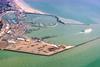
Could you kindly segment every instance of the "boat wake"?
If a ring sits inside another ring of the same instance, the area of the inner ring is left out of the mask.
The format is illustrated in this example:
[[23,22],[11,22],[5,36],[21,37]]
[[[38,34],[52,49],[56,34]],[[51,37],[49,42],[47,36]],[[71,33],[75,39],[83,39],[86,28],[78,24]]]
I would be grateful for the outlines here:
[[88,34],[90,33],[94,30],[92,28],[88,28],[83,30],[79,33]]

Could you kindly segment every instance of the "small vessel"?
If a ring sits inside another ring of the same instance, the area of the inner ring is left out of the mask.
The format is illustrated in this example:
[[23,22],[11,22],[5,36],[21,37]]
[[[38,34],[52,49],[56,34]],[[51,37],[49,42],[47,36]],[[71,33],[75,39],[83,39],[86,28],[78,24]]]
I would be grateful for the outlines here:
[[92,28],[88,28],[83,30],[79,33],[83,33],[87,34],[92,32],[94,30]]

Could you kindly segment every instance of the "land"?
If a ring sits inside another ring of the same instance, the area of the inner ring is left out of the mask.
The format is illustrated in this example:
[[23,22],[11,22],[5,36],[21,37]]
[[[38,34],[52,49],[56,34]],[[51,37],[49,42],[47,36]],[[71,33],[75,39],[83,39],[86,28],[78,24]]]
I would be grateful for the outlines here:
[[[34,14],[46,14],[47,13],[42,12],[35,9],[31,9],[30,7],[24,4],[23,4],[24,2],[21,0],[21,2],[18,1],[18,0],[13,0],[12,4],[14,4],[15,6],[10,6],[9,2],[7,1],[7,2],[1,2],[7,5],[7,7],[4,9],[1,10],[4,11],[5,10],[5,12],[1,12],[1,15],[0,15],[0,50],[14,51],[14,52],[28,53],[28,54],[38,54],[38,55],[45,55],[45,56],[50,56],[50,55],[53,55],[57,53],[61,52],[67,49],[69,49],[75,46],[67,46],[67,45],[55,45],[55,44],[53,44],[43,41],[43,39],[45,39],[45,38],[50,38],[50,36],[49,37],[39,38],[38,37],[32,37],[32,38],[30,38],[25,35],[26,31],[28,29],[28,27],[30,27],[30,25],[29,24],[25,24],[24,22],[21,23],[21,22],[18,22],[18,23],[11,23],[11,22],[9,23],[8,21],[5,20],[5,19],[2,19],[2,17],[5,13],[7,13],[8,11],[18,11],[16,13],[19,13],[24,11],[24,14],[25,12],[28,12],[28,13],[34,13]],[[55,18],[57,18],[57,19],[59,22],[62,22],[58,20],[58,18],[54,16]],[[9,7],[10,6],[10,9],[8,10],[7,7]],[[2,8],[4,5],[2,5]],[[7,9],[6,11],[5,9]],[[8,6],[9,5],[9,6]],[[18,15],[17,15],[18,16]]]
[[36,13],[41,14],[45,14],[45,13],[36,9],[32,8],[25,3],[24,2],[23,0],[14,0],[14,2],[19,9],[20,7],[23,11],[31,13]]
[[60,52],[64,51],[64,50],[72,48],[74,46],[61,45],[57,45],[53,44],[43,41],[40,39],[36,37],[31,38],[25,37],[24,36],[25,30],[26,28],[24,27],[28,27],[26,25],[21,23],[17,24],[13,24],[5,23],[6,22],[2,20],[1,23],[3,23],[3,27],[1,28],[0,35],[0,49],[3,50],[11,51],[18,52],[26,53],[31,54],[35,54],[48,56],[53,55]]

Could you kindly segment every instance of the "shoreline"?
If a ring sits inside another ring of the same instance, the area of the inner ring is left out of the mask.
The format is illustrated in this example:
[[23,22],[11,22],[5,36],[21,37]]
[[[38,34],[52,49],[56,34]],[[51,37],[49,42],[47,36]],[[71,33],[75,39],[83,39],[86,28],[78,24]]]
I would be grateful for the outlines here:
[[75,46],[62,45],[58,45],[58,46],[54,44],[51,44],[43,41],[35,40],[37,41],[29,39],[27,40],[28,39],[24,39],[20,38],[20,39],[13,41],[12,40],[8,42],[9,41],[1,41],[0,44],[1,42],[0,49],[1,50],[9,51],[23,53],[36,55],[47,56],[51,56],[64,51],[74,47]]
[[[85,24],[75,20],[62,18],[62,17],[57,16],[44,12],[41,11],[33,8],[29,6],[22,0],[18,1],[19,0],[14,0],[15,4],[24,11],[28,13],[38,14],[43,15],[51,16],[56,18],[58,22],[62,23],[63,24],[76,25],[87,25]],[[66,22],[67,21],[74,21],[72,23],[68,22]],[[65,22],[64,21],[62,20],[65,20]],[[20,3],[20,1],[21,1],[21,2]],[[73,23],[74,22],[76,23]],[[78,22],[78,23],[77,24],[77,22]]]
[[[61,17],[50,14],[30,13],[30,12],[25,12],[26,14],[34,14],[34,15],[44,15],[44,16],[50,16],[56,18],[57,22],[61,23],[61,24],[65,24],[65,25],[68,24],[68,25],[88,25],[83,23],[73,23],[73,22],[72,23],[69,23],[69,22],[66,23],[66,22],[63,21],[63,20],[60,19]],[[68,20],[64,18],[63,19]],[[69,20],[69,19],[68,19]],[[71,19],[70,20],[71,20]],[[74,21],[74,20],[73,20]]]
[[0,33],[1,34],[0,43],[0,50],[6,50],[10,51],[23,53],[34,54],[41,55],[50,56],[56,54],[65,50],[68,49],[72,48],[74,46],[64,45],[57,45],[46,42],[41,40],[37,38],[33,39],[35,38],[31,39],[33,38],[26,38],[23,36],[21,35],[24,35],[24,30],[23,26],[24,28],[23,24],[24,25],[23,23],[20,27],[20,23],[19,25],[17,24],[18,25],[12,24],[10,25],[3,21],[2,23],[4,24],[4,27]]
[[22,9],[22,10],[26,12],[35,13],[45,14],[47,14],[43,12],[36,9],[32,8],[29,6],[22,0],[18,1],[20,0],[13,0],[14,2],[17,6],[18,7]]

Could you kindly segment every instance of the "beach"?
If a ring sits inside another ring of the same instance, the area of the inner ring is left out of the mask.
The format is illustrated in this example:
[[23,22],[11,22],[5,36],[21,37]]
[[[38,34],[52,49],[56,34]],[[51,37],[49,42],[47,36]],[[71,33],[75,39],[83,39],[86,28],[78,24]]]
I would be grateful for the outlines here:
[[25,4],[23,0],[18,1],[20,0],[14,0],[14,3],[20,8],[26,12],[33,13],[45,14],[45,13],[36,9],[32,8],[26,4]]

